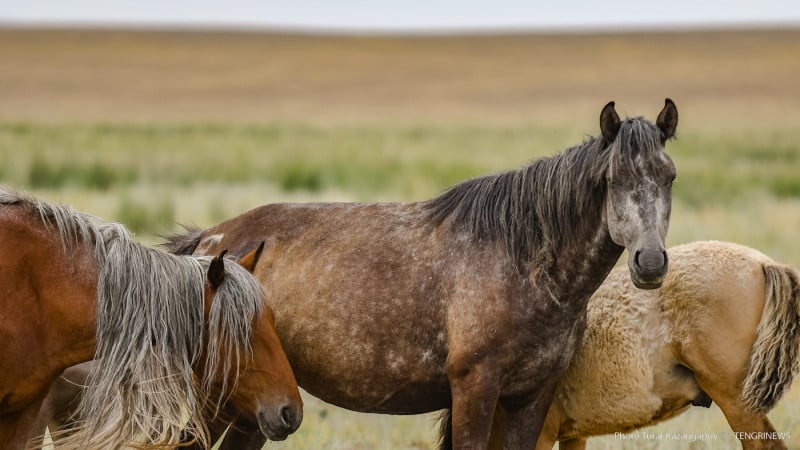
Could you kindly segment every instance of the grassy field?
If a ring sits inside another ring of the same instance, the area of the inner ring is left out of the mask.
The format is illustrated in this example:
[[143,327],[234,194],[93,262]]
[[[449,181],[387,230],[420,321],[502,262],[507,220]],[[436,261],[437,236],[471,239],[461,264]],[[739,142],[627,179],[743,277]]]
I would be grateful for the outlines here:
[[[731,240],[755,247],[779,260],[800,266],[800,152],[800,30],[771,30],[634,34],[393,37],[0,29],[0,181],[127,225],[145,242],[157,242],[157,234],[175,230],[175,221],[207,226],[261,204],[280,201],[410,201],[430,198],[454,182],[480,174],[515,168],[539,156],[553,154],[598,132],[597,118],[602,105],[614,98],[621,113],[654,117],[667,95],[675,100],[680,112],[678,139],[667,146],[678,168],[669,244],[701,239]],[[433,416],[393,417],[350,413],[308,397],[304,425],[289,441],[265,447],[314,449],[432,448],[435,424]],[[661,431],[723,433],[728,429],[719,410],[696,409],[655,429]],[[770,415],[780,431],[792,432],[791,448],[800,448],[800,388],[795,388]],[[590,440],[590,448],[737,448],[736,443],[621,441],[608,437]]]

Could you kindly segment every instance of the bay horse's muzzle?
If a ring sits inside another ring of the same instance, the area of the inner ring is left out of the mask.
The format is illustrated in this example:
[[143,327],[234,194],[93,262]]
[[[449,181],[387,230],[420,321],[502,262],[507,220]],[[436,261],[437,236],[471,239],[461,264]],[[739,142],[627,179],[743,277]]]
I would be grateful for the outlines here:
[[630,267],[632,281],[637,288],[644,289],[655,289],[660,287],[667,273],[668,267],[668,258],[666,250],[662,248],[636,250],[631,256]]
[[302,408],[298,409],[290,403],[284,406],[276,408],[263,409],[259,412],[257,420],[260,430],[269,440],[276,441],[280,441],[284,440],[291,434],[297,430],[301,423],[303,418],[303,412]]

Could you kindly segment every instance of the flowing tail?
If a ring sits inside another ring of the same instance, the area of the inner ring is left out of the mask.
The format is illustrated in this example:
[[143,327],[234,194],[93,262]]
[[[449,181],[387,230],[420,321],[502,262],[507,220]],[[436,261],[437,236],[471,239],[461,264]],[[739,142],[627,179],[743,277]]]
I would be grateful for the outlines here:
[[761,320],[757,329],[757,337],[752,349],[749,369],[742,389],[742,399],[753,412],[765,413],[771,410],[790,386],[794,377],[800,369],[800,290],[797,271],[790,267],[781,265],[763,265],[765,280],[765,302]]

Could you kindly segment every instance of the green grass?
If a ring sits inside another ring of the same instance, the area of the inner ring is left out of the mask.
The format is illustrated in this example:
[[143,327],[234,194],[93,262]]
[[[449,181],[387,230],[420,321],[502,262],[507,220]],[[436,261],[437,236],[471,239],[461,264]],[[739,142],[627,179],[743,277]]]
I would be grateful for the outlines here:
[[150,233],[159,232],[172,229],[176,221],[174,204],[171,198],[167,197],[163,197],[155,201],[146,203],[143,201],[133,199],[128,196],[123,196],[120,200],[119,208],[115,214],[115,220],[125,224],[127,228],[136,233]]
[[38,189],[50,189],[73,186],[94,190],[125,187],[135,183],[186,186],[208,183],[241,184],[269,182],[286,191],[305,190],[314,192],[334,188],[366,196],[399,192],[405,199],[415,194],[413,186],[438,188],[493,167],[487,167],[485,153],[499,154],[487,146],[489,142],[517,158],[537,155],[536,151],[524,156],[519,149],[534,140],[535,130],[511,130],[510,134],[491,130],[457,129],[389,129],[374,127],[330,128],[294,125],[234,126],[188,125],[162,126],[112,125],[26,125],[0,124],[0,152],[5,160],[3,181]]
[[75,185],[95,190],[106,190],[114,186],[129,184],[135,181],[136,175],[132,170],[114,168],[102,163],[96,163],[86,166],[67,162],[57,165],[52,163],[42,156],[36,155],[31,162],[27,177],[28,184],[34,189],[61,188],[67,185]]
[[[582,137],[567,133],[557,134],[536,128],[414,127],[398,128],[367,126],[330,127],[303,125],[221,125],[199,124],[177,125],[106,125],[98,124],[38,125],[28,124],[0,124],[0,155],[3,159],[0,181],[39,192],[73,190],[97,197],[131,197],[132,192],[155,189],[167,193],[174,190],[195,190],[212,184],[220,188],[266,185],[285,196],[315,196],[336,191],[344,199],[367,201],[383,200],[405,201],[430,197],[458,181],[483,173],[518,167],[534,157],[551,153]],[[194,205],[197,214],[178,215],[178,220],[208,223],[201,220],[208,215],[221,220],[220,203],[227,200],[218,198],[215,203],[203,202]],[[160,222],[136,220],[144,234],[160,233]],[[123,204],[94,212],[121,220]],[[158,209],[158,205],[148,194],[140,208]],[[175,197],[179,210],[182,197]]]
[[768,131],[761,133],[738,133],[731,135],[711,136],[694,133],[683,135],[669,149],[678,166],[679,180],[675,187],[675,198],[700,208],[715,205],[734,205],[744,200],[752,200],[753,195],[767,194],[776,198],[800,198],[800,184],[798,176],[800,165],[800,133],[793,130],[780,131]]
[[[268,125],[239,126],[207,125],[58,125],[0,124],[0,150],[4,163],[0,176],[1,181],[36,190],[59,189],[70,186],[91,191],[124,190],[134,185],[192,186],[210,183],[244,185],[259,182],[272,184],[286,192],[340,190],[362,200],[408,200],[426,198],[461,180],[484,173],[516,168],[536,157],[552,154],[581,141],[583,136],[568,129],[556,131],[527,127],[428,127]],[[763,193],[776,198],[799,198],[800,190],[800,129],[786,129],[739,136],[686,133],[667,147],[678,167],[679,179],[675,186],[675,200],[700,208],[712,205],[731,205]]]

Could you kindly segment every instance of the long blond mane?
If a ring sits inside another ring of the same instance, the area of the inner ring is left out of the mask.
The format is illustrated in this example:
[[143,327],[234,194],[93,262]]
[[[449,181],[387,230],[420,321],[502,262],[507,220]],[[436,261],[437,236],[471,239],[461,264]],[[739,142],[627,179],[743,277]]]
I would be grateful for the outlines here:
[[[177,256],[136,243],[121,224],[104,221],[66,206],[50,204],[0,185],[0,203],[18,205],[39,216],[44,224],[57,230],[67,252],[77,244],[92,249],[98,265],[96,359],[81,401],[78,424],[58,443],[60,448],[170,447],[190,437],[207,445],[207,432],[202,412],[209,402],[219,404],[235,384],[240,364],[251,357],[250,339],[253,319],[262,313],[264,291],[252,275],[236,263],[226,264],[226,276],[216,293],[207,321],[204,315],[204,288],[211,257]],[[198,376],[192,369],[204,354],[206,371]],[[212,384],[219,395],[211,399]]]

